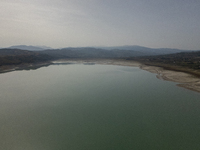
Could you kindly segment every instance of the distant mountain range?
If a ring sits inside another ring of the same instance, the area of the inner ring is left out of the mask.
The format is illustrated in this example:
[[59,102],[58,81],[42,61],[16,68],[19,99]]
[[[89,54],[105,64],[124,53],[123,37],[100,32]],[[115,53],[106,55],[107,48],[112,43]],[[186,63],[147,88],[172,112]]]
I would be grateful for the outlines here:
[[100,48],[110,50],[118,49],[119,50],[129,50],[136,51],[147,54],[148,56],[148,54],[151,55],[155,55],[170,54],[182,52],[186,52],[187,50],[174,49],[168,48],[151,48],[135,45],[131,46],[129,45],[127,46],[122,46],[106,47],[98,47]]
[[140,53],[142,55],[156,55],[169,54],[182,52],[186,52],[187,50],[174,49],[166,48],[150,48],[136,45],[130,46],[121,46],[103,47],[69,47],[57,49],[52,49],[51,47],[43,46],[33,46],[21,45],[18,45],[14,46],[8,47],[8,49],[17,49],[24,50],[35,51],[52,50],[62,50],[66,49],[67,50],[71,49],[76,50],[82,50],[91,49],[93,48],[97,50],[113,50],[111,51],[118,50],[116,51],[122,50],[135,51],[135,53]]
[[56,49],[40,51],[41,53],[51,55],[49,56],[60,58],[84,58],[125,58],[129,57],[148,56],[161,55],[178,53],[182,52],[186,52],[186,50],[173,49],[165,48],[156,49],[139,46],[121,46],[117,47],[79,47],[75,48],[69,47],[60,49]]
[[[5,49],[6,48],[2,49],[1,48],[0,55],[4,55],[6,54],[6,49],[13,49],[16,51],[7,51],[10,55],[18,55],[23,52],[15,50],[25,50],[34,52],[34,51],[38,53],[39,54],[44,54],[50,56],[50,57],[55,59],[64,58],[126,58],[130,57],[149,56],[171,54],[183,52],[188,52],[185,50],[176,49],[164,48],[151,48],[134,45],[135,46],[124,46],[104,47],[75,47],[77,48],[70,47],[59,49],[53,49],[49,47],[43,46],[32,46],[22,45],[18,45],[16,46],[12,46]],[[16,53],[11,53],[14,52]]]
[[18,45],[14,46],[8,47],[8,49],[18,49],[23,50],[36,51],[40,51],[48,49],[53,49],[51,47],[41,46],[33,46],[21,45]]

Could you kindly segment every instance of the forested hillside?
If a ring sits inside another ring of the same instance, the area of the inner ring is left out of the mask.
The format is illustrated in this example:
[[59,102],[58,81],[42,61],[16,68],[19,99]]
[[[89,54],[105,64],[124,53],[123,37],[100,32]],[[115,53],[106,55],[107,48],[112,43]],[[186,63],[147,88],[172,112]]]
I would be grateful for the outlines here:
[[149,56],[133,58],[128,58],[129,60],[133,60],[141,62],[147,65],[150,65],[163,67],[167,69],[169,69],[186,72],[192,73],[192,74],[200,76],[200,51],[194,51],[192,52],[183,52],[175,54],[164,55],[154,56]]
[[0,49],[0,66],[5,65],[17,65],[25,63],[34,63],[45,62],[50,60],[53,58],[50,56],[45,54],[41,54],[36,52],[26,51],[27,50],[10,49]]

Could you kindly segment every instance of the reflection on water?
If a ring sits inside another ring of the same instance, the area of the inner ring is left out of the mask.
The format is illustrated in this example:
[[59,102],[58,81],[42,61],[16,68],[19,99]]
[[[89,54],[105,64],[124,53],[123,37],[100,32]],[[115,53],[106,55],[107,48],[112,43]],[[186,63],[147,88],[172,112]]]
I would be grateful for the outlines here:
[[23,149],[30,150],[86,150],[101,150],[110,149],[121,150],[144,149],[153,150],[157,149],[168,150],[179,149],[186,150],[190,149],[194,150],[200,147],[199,141],[200,137],[200,107],[199,94],[177,87],[171,82],[163,81],[156,79],[155,75],[133,67],[94,65],[85,65],[75,64],[73,65],[54,65],[47,67],[29,71],[18,71],[2,74],[0,76],[0,120],[1,124],[0,133],[0,149],[19,150]]

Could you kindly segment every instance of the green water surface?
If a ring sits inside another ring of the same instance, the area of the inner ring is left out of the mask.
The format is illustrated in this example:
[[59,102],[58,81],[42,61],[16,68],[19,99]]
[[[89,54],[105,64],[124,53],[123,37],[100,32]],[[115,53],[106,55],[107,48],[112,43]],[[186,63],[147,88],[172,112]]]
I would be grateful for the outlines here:
[[4,74],[0,74],[0,149],[3,150],[200,150],[200,94],[175,86],[175,83],[159,80],[153,74],[135,67],[130,67],[106,65],[94,65],[72,64],[70,65],[55,65],[34,70],[28,71],[16,71]]

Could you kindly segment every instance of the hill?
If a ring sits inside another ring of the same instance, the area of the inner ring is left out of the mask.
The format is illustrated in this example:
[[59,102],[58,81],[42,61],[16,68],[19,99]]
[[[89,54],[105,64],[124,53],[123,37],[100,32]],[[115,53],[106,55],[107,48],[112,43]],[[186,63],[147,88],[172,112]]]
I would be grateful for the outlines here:
[[40,51],[40,53],[47,54],[53,57],[58,58],[125,58],[130,57],[147,56],[151,56],[165,54],[170,54],[175,53],[182,52],[185,50],[173,49],[164,48],[158,49],[154,49],[145,47],[137,46],[121,46],[119,47],[104,47],[100,48],[88,47],[82,47],[74,48],[70,47],[61,49],[56,49]]
[[128,50],[142,53],[147,56],[148,55],[156,55],[171,54],[175,53],[184,52],[188,50],[173,49],[167,48],[150,48],[136,45],[130,46],[132,45],[128,46],[130,45],[126,46],[122,46],[106,47],[99,47],[101,48],[109,50]]
[[49,55],[37,53],[38,52],[33,52],[24,50],[14,49],[0,49],[0,66],[7,65],[18,65],[28,63],[35,63],[46,62],[52,59]]
[[8,47],[8,49],[18,49],[23,50],[36,51],[41,51],[47,49],[52,49],[52,48],[44,46],[33,46],[21,45],[18,45],[14,46]]
[[174,49],[166,48],[151,48],[140,46],[135,45],[131,46],[123,46],[103,47],[75,47],[77,48],[70,47],[59,49],[53,49],[49,47],[43,46],[32,46],[22,45],[18,45],[16,46],[12,46],[7,49],[16,49],[34,51],[43,51],[45,52],[41,52],[51,55],[53,54],[57,57],[82,57],[93,57],[91,58],[98,57],[110,58],[119,57],[128,57],[147,56],[160,55],[167,54],[171,54],[175,53],[184,52],[185,50]]
[[86,47],[82,47],[84,48],[68,48],[52,50],[48,50],[40,51],[40,53],[49,55],[50,56],[57,58],[55,59],[64,58],[123,58],[127,57],[146,56],[143,53],[139,52],[132,51],[128,50],[108,50],[96,48]]
[[180,71],[189,73],[193,74],[197,76],[200,76],[200,51],[193,51],[191,52],[183,52],[175,54],[162,55],[156,56],[149,56],[133,58],[128,58],[129,60],[133,60],[141,62],[144,64],[149,65],[161,67],[172,70]]

